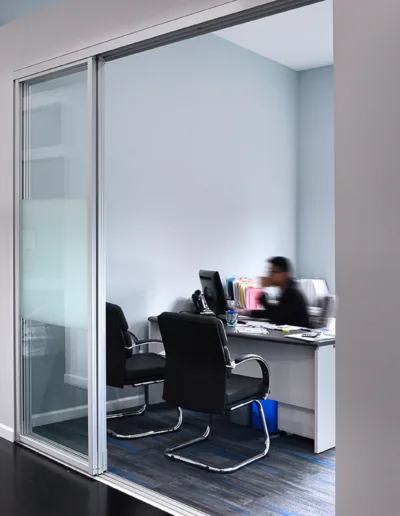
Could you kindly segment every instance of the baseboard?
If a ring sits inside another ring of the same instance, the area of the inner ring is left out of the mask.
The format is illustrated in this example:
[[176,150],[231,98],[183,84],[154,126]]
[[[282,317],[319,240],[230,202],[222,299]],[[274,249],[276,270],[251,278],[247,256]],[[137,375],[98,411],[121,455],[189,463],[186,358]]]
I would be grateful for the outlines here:
[[70,385],[77,387],[82,388],[86,390],[88,389],[88,379],[84,377],[69,373],[65,373],[64,376],[64,382]]
[[[38,414],[32,416],[32,427],[42,426],[81,418],[87,416],[88,412],[88,405],[76,407]],[[109,412],[127,409],[137,406],[139,406],[144,403],[144,395],[136,395],[133,396],[107,402],[107,412]],[[1,435],[1,424],[0,426],[0,437]]]
[[12,428],[2,424],[0,424],[0,438],[2,438],[8,441],[13,442],[15,441],[15,434],[13,429]]

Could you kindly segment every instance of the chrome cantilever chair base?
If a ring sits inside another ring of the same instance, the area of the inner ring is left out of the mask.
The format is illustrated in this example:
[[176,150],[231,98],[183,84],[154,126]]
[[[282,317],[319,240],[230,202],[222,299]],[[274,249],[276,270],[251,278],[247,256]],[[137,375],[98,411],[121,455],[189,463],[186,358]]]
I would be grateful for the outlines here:
[[[183,414],[181,408],[177,407],[178,415],[178,422],[174,427],[170,427],[165,429],[157,430],[152,430],[144,432],[137,434],[120,434],[108,428],[107,433],[111,436],[117,439],[128,440],[132,440],[137,439],[170,433],[177,432],[180,428],[182,424],[183,418]],[[144,414],[146,409],[146,404],[138,410],[134,412],[125,413],[113,414],[107,416],[107,420],[112,419],[116,419],[137,416]]]
[[176,455],[175,452],[193,445],[208,439],[211,432],[211,424],[208,425],[205,432],[202,436],[172,448],[165,450],[164,455],[169,459],[183,462],[202,469],[215,473],[224,474],[236,472],[242,468],[267,456],[270,446],[270,439],[264,412],[263,407],[259,400],[252,400],[252,401],[236,406],[229,410],[233,411],[254,402],[257,404],[264,433],[265,438],[264,445],[264,450],[259,454],[243,461],[234,466],[225,468],[220,468],[203,463],[195,461],[180,455]]
[[[132,440],[175,432],[179,430],[182,424],[183,418],[183,414],[181,408],[177,406],[178,416],[178,421],[176,425],[165,429],[148,431],[137,434],[120,434],[109,428],[107,428],[107,433],[114,438],[124,440]],[[163,382],[163,380],[158,380],[156,381],[144,382],[139,384],[135,384],[134,387],[145,387],[145,405],[134,411],[111,414],[107,415],[107,420],[111,420],[142,415],[146,412],[148,397],[148,386],[154,384]]]
[[116,413],[108,414],[107,416],[107,420],[111,420],[129,417],[143,415],[147,407],[147,405],[145,404],[137,410],[136,411],[128,412]]

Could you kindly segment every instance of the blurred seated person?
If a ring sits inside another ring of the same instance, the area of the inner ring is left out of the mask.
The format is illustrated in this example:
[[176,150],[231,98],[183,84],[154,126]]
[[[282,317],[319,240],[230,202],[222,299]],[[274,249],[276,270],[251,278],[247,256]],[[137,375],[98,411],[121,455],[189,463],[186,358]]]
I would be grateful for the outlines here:
[[267,319],[271,322],[278,325],[288,325],[309,328],[310,324],[307,305],[305,298],[303,294],[298,287],[292,276],[292,266],[290,260],[284,257],[275,257],[268,260],[269,268],[268,277],[261,277],[261,285],[263,288],[274,287],[279,287],[281,291],[281,295],[277,304],[270,304],[267,294],[262,294],[259,300],[259,304],[263,306],[263,309],[247,311],[240,310],[241,314],[256,318],[260,318]]

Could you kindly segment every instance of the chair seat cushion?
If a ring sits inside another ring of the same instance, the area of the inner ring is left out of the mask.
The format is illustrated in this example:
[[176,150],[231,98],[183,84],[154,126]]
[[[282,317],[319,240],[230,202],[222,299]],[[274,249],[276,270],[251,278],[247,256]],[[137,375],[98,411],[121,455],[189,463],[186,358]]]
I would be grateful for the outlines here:
[[242,402],[250,401],[250,400],[262,398],[265,394],[265,388],[262,379],[232,374],[227,381],[227,398],[226,402],[228,407],[240,404]]
[[125,381],[125,385],[131,385],[137,383],[155,380],[163,379],[165,372],[165,365],[166,361],[164,357],[154,353],[143,353],[139,354],[134,354],[126,360]]

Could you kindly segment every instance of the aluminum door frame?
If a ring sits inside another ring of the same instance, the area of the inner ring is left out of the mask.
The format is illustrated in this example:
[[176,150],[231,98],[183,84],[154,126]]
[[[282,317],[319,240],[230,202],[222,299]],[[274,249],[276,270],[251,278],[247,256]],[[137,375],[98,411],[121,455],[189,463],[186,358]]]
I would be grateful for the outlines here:
[[[99,142],[98,103],[98,58],[90,57],[85,59],[57,67],[52,66],[37,73],[19,77],[14,80],[14,259],[14,329],[16,409],[15,434],[16,441],[42,454],[74,469],[93,476],[104,473],[107,469],[106,400],[105,331],[105,293],[104,246],[103,175],[98,165],[101,146]],[[88,332],[88,456],[81,455],[63,446],[31,434],[31,425],[32,408],[30,403],[23,404],[23,385],[20,307],[20,275],[19,270],[20,248],[20,201],[25,198],[29,198],[29,181],[22,181],[24,172],[23,165],[23,110],[29,107],[23,103],[28,101],[23,92],[28,80],[50,78],[54,75],[83,66],[87,66],[88,167],[88,181],[89,185],[88,206],[88,311],[89,315]],[[28,421],[28,427],[23,425]]]

